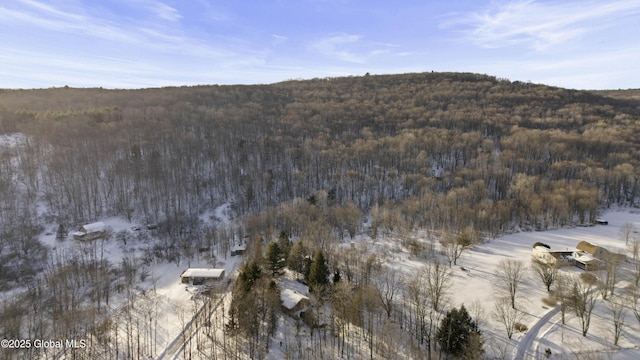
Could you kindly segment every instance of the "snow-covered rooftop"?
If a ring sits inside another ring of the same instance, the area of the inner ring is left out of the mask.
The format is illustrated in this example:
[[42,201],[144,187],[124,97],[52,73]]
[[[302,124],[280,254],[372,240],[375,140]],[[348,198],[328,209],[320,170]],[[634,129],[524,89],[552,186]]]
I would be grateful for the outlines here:
[[288,289],[283,289],[281,292],[280,297],[284,307],[287,309],[291,310],[301,301],[309,298],[299,293],[294,290]]
[[200,268],[189,268],[184,271],[181,275],[181,277],[188,277],[209,278],[221,278],[224,274],[224,269]]
[[93,223],[87,224],[82,226],[82,229],[88,233],[101,232],[106,230],[106,224],[102,222],[95,222]]
[[584,251],[577,251],[573,253],[573,258],[577,261],[585,262],[595,261],[596,259],[590,254]]

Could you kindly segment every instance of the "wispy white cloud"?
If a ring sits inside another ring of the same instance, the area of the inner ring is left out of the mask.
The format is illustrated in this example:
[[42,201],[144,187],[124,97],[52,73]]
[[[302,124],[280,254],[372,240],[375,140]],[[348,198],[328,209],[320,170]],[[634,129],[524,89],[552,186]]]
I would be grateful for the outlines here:
[[153,78],[166,70],[154,64],[115,57],[110,57],[88,54],[74,54],[50,56],[36,50],[14,50],[7,51],[0,59],[4,65],[0,69],[0,76],[7,87],[25,87],[18,84],[28,84],[33,87],[42,87],[44,82],[48,86],[59,86],[66,85],[75,86],[91,84],[95,86],[103,86],[116,88],[129,87],[148,87],[154,84]]
[[390,53],[390,49],[397,46],[394,44],[377,42],[373,41],[366,41],[363,36],[352,34],[336,34],[322,38],[314,42],[311,47],[314,51],[318,52],[327,58],[355,64],[360,64],[365,63],[375,57]]
[[[86,12],[77,12],[72,9],[63,9],[54,7],[35,0],[19,0],[29,6],[15,9],[0,6],[0,19],[64,34],[71,34],[75,36],[83,36],[108,41],[118,46],[134,46],[139,50],[144,49],[156,52],[178,54],[182,56],[211,57],[220,57],[247,56],[247,54],[240,55],[235,51],[230,49],[231,41],[218,45],[202,39],[187,36],[178,28],[156,25],[152,25],[145,21],[134,22],[110,20],[97,14],[93,14]],[[170,21],[176,21],[181,17],[176,10],[159,2],[145,0],[145,6],[152,7],[154,15]],[[250,50],[245,50],[252,56],[258,56],[259,52]]]
[[231,23],[236,20],[235,16],[231,13],[223,9],[222,8],[219,3],[208,0],[190,0],[196,3],[203,9],[201,15],[212,21],[220,23]]
[[[149,86],[153,84],[178,84],[180,80],[171,81],[166,78],[184,76],[183,82],[195,83],[204,69],[244,69],[262,65],[267,52],[242,39],[225,36],[200,36],[189,34],[179,21],[181,15],[174,9],[154,0],[140,0],[125,12],[109,13],[91,6],[75,7],[66,3],[57,3],[44,0],[20,0],[13,4],[0,4],[0,39],[5,45],[4,53],[12,53],[10,57],[1,58],[0,75],[7,87],[21,81],[10,74],[23,74],[23,82],[28,81],[25,77],[34,77],[33,82],[48,82],[58,84],[66,78],[65,83],[72,85],[73,81],[104,86],[115,86],[120,81],[122,86]],[[24,29],[25,38],[10,36],[5,29],[11,29],[17,36]]]
[[549,56],[545,54],[538,53],[521,58],[506,57],[487,59],[479,58],[473,63],[464,63],[464,70],[467,71],[497,75],[513,80],[528,81],[544,84],[576,89],[603,89],[634,88],[638,87],[636,79],[640,78],[640,70],[637,66],[639,56],[637,49],[630,48],[596,53],[588,56],[578,53],[574,55],[570,52],[563,56]]
[[[16,0],[0,2],[0,87],[45,87],[53,85],[127,87],[142,87],[184,84],[273,82],[288,79],[371,73],[388,73],[432,70],[447,71],[476,71],[516,79],[580,88],[637,87],[640,44],[635,40],[640,10],[640,0],[482,0],[471,5],[476,9],[470,11],[469,2],[442,2],[440,6],[421,5],[419,11],[413,6],[384,2],[367,3],[363,0],[304,0],[298,3],[276,0],[248,4],[242,1],[109,0],[105,2],[86,0]],[[434,20],[445,29],[444,33],[433,28]],[[451,41],[453,33],[459,41]]]
[[562,44],[593,32],[616,24],[617,19],[640,13],[640,0],[621,0],[605,3],[598,1],[577,1],[545,2],[530,0],[517,0],[515,1],[493,3],[483,11],[468,13],[445,22],[442,27],[451,28],[462,25],[465,39],[479,46],[489,48],[495,48],[513,45],[524,45],[537,50],[542,50]]
[[311,46],[317,51],[329,58],[355,63],[362,63],[365,61],[364,57],[352,51],[351,48],[359,43],[362,37],[360,35],[342,34],[338,34],[318,40]]
[[46,4],[41,2],[29,0],[19,0],[27,7],[10,8],[0,6],[0,19],[9,23],[13,23],[57,32],[66,33],[88,35],[107,40],[122,41],[131,43],[136,42],[143,42],[143,40],[136,37],[133,32],[120,26],[115,23],[111,23],[100,18],[76,12],[72,10],[63,10]]
[[276,34],[272,34],[273,43],[277,45],[283,44],[284,43],[288,41],[288,37],[281,35]]
[[153,1],[147,1],[147,5],[152,12],[159,18],[164,20],[173,21],[177,21],[181,19],[182,15],[174,8],[168,5],[161,2]]
[[63,11],[56,8],[45,3],[33,0],[19,0],[19,2],[29,6],[43,13],[49,14],[61,18],[67,19],[71,21],[76,21],[83,20],[83,16]]

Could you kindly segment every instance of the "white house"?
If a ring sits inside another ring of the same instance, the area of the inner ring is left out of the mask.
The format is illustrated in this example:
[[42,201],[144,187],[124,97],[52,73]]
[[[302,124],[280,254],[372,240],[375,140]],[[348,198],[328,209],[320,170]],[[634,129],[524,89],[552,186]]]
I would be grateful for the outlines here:
[[201,268],[188,268],[180,275],[182,283],[189,283],[195,285],[201,285],[207,283],[214,283],[220,280],[224,277],[225,269]]
[[589,253],[584,251],[579,250],[574,253],[575,264],[577,267],[586,271],[595,270],[601,269],[604,263]]
[[551,250],[546,247],[542,246],[535,246],[532,251],[532,255],[535,260],[541,263],[551,266],[556,266],[560,267],[567,266],[572,266],[576,264],[573,257],[574,250]]
[[86,224],[80,227],[79,231],[74,232],[73,235],[74,239],[79,240],[87,241],[88,240],[93,240],[102,237],[106,236],[107,232],[107,226],[102,222],[96,222],[94,223]]

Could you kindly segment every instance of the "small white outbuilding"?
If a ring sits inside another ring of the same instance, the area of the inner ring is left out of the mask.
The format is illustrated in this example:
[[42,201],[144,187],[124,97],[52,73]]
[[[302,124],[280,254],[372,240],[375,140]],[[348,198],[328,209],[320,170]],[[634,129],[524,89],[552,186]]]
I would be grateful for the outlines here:
[[207,283],[214,283],[220,280],[224,277],[225,269],[203,268],[188,268],[180,275],[182,283],[187,283],[195,285],[201,285]]

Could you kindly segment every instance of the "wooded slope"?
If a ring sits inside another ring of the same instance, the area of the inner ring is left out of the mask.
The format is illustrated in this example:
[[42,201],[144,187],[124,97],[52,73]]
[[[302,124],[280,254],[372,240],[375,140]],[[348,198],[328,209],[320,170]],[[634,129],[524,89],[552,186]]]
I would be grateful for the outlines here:
[[638,181],[640,103],[632,97],[623,98],[499,79],[485,75],[462,73],[426,73],[318,79],[251,86],[206,86],[132,90],[79,89],[7,90],[0,91],[0,132],[21,132],[29,137],[2,157],[3,220],[32,216],[38,198],[46,200],[49,214],[60,222],[78,224],[107,215],[122,215],[144,221],[183,223],[215,205],[231,200],[240,213],[249,213],[325,190],[333,204],[353,203],[366,212],[376,205],[395,209],[410,226],[463,228],[467,226],[495,234],[517,226],[544,228],[593,221],[599,206],[617,204],[634,207],[638,201]]

